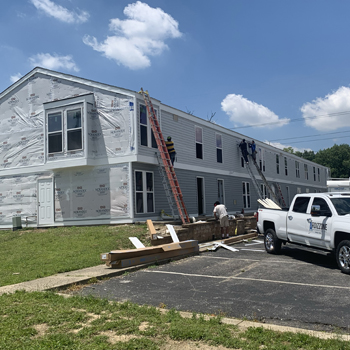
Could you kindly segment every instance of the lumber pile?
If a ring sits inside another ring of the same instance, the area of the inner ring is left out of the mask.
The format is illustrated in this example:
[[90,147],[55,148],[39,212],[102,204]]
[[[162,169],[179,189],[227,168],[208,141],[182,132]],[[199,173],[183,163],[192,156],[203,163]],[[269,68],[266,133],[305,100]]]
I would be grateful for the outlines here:
[[101,260],[105,262],[107,267],[116,268],[124,268],[157,261],[188,255],[199,251],[198,240],[189,240],[187,241],[177,242],[151,247],[144,247],[127,250],[115,250],[100,255]]
[[[166,244],[150,247],[145,247],[142,242],[141,243],[137,237],[129,237],[130,241],[135,245],[136,249],[126,250],[115,250],[108,253],[103,253],[100,255],[100,259],[105,262],[108,267],[115,268],[124,268],[158,261],[166,259],[189,255],[199,251],[198,240],[189,240],[180,242],[173,226],[171,225],[166,225],[174,242]],[[148,229],[152,238],[157,238],[157,233],[151,220],[147,220]]]

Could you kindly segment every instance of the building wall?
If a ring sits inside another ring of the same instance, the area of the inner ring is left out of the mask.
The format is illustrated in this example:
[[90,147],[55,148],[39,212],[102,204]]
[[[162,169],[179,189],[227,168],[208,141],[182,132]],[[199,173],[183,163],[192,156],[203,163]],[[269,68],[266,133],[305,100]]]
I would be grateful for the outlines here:
[[[78,222],[118,222],[151,218],[157,219],[170,212],[155,154],[158,150],[152,146],[149,120],[146,125],[148,141],[147,146],[141,145],[140,106],[144,105],[141,95],[134,92],[38,68],[0,95],[0,228],[10,224],[13,215],[36,217],[38,203],[37,180],[48,175],[54,178],[55,210],[55,223],[62,224]],[[242,162],[238,144],[244,138],[249,141],[248,137],[163,104],[159,101],[152,100],[164,137],[172,136],[177,154],[175,167],[188,213],[192,215],[212,215],[213,203],[218,199],[218,179],[224,182],[224,194],[223,201],[231,214],[257,210],[257,194]],[[279,182],[284,198],[289,187],[290,200],[297,192],[326,190],[326,168],[299,158],[256,140],[258,150],[257,161],[264,159],[264,173],[269,183]],[[82,128],[84,148],[79,150],[48,154],[47,149],[48,142],[47,115],[58,110],[66,111],[77,106],[82,109],[84,118]],[[137,171],[145,175],[152,173],[152,190],[138,191],[135,175]],[[196,126],[202,129],[202,160],[196,156]],[[197,187],[198,179],[202,179],[204,187],[203,207],[200,213]],[[137,198],[141,198],[141,191],[145,198],[152,198],[152,211],[145,207],[150,203],[145,200],[142,212],[138,212]],[[243,193],[243,183],[248,183],[250,205],[244,208]],[[217,162],[217,135],[221,135],[222,147],[222,162]],[[320,179],[313,180],[313,166],[320,170]],[[276,154],[280,154],[280,174],[276,173]],[[295,160],[300,163],[300,177],[296,177]],[[288,176],[284,172],[284,156],[288,161]],[[305,179],[304,164],[308,164],[309,178]],[[253,168],[259,182],[258,172]]]

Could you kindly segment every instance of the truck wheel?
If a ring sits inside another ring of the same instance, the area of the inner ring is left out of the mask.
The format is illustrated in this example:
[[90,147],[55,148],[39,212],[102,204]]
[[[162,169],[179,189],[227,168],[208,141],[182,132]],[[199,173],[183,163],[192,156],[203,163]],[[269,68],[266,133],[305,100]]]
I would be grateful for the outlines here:
[[350,241],[348,240],[342,240],[337,247],[336,252],[336,260],[338,265],[340,269],[343,273],[350,274]]
[[268,229],[265,233],[264,242],[265,248],[267,252],[267,253],[274,254],[279,254],[281,249],[282,242],[277,236],[274,230],[272,229]]

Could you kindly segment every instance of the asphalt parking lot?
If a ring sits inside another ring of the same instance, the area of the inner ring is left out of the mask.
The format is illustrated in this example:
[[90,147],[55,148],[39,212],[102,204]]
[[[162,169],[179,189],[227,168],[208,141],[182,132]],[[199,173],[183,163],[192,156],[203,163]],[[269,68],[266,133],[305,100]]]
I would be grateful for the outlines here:
[[222,314],[226,316],[309,329],[330,331],[339,328],[349,331],[350,325],[349,315],[350,311],[350,276],[341,273],[334,260],[330,255],[287,244],[280,255],[271,255],[264,252],[263,237],[231,247],[239,249],[235,252],[221,248],[212,252],[204,252],[197,256],[191,257],[163,265],[150,267],[84,287],[79,293],[83,295],[92,295],[117,301],[131,301],[135,303],[172,308],[176,310],[210,314]]

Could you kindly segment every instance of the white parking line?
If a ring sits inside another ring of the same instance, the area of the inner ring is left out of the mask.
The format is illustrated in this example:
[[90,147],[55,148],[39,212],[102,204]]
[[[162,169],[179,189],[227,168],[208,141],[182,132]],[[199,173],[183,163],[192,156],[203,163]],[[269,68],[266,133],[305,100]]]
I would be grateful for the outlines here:
[[255,241],[255,240],[251,242],[255,242],[254,243],[250,243],[244,245],[246,246],[249,246],[254,245],[261,244],[265,243],[262,241]]
[[240,248],[240,250],[249,251],[261,252],[265,252],[265,250],[263,249],[254,249],[244,248]]
[[326,288],[339,289],[346,290],[350,290],[350,286],[347,287],[343,286],[322,285],[318,284],[311,284],[295,282],[280,281],[250,278],[243,277],[227,276],[217,276],[205,275],[195,274],[183,273],[164,271],[146,270],[142,270],[149,273],[154,273],[169,274],[185,276],[192,277],[200,277],[216,279],[224,279],[229,280],[227,279],[242,280],[258,282],[271,283],[277,284],[296,285],[309,287]]

